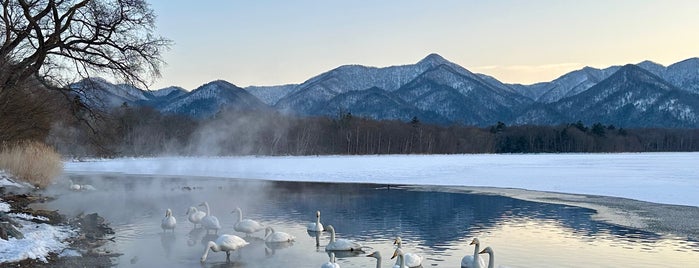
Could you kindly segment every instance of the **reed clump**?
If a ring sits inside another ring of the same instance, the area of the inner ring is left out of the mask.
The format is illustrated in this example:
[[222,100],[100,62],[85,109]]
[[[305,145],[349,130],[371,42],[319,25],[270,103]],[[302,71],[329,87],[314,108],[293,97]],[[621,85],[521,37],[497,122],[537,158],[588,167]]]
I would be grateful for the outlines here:
[[51,147],[41,142],[35,141],[22,141],[10,144],[3,144],[0,148],[0,170],[4,170],[19,179],[41,188],[48,186],[62,171],[63,165],[60,155]]

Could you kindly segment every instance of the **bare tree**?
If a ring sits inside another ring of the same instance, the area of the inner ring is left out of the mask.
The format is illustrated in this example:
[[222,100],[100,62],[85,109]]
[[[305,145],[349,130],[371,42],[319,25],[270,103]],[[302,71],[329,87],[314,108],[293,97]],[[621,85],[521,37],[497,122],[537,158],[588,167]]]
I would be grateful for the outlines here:
[[[163,63],[161,53],[170,46],[171,41],[154,34],[155,26],[155,13],[144,0],[0,0],[0,71],[0,104],[0,114],[12,115],[22,121],[30,121],[8,124],[1,131],[14,131],[11,126],[15,125],[30,126],[34,118],[19,114],[23,111],[6,104],[19,94],[27,94],[27,85],[35,85],[42,90],[62,93],[66,100],[63,103],[76,118],[92,128],[90,121],[96,114],[83,104],[84,97],[80,88],[71,88],[67,86],[78,79],[94,76],[103,76],[115,78],[131,84],[139,84],[147,87],[153,79],[159,77],[159,71]],[[36,106],[45,105],[37,102],[23,102]],[[31,90],[33,95],[42,94],[39,89]],[[36,107],[24,107],[24,110],[34,111]]]
[[96,75],[109,75],[129,82],[147,85],[150,79],[159,76],[159,70],[163,63],[161,53],[169,46],[170,40],[154,35],[155,23],[155,13],[144,0],[1,0],[0,29],[0,59],[10,65],[9,72],[0,83],[0,90],[8,90],[18,83],[34,76],[40,80],[53,82],[52,85],[61,85],[72,78]]

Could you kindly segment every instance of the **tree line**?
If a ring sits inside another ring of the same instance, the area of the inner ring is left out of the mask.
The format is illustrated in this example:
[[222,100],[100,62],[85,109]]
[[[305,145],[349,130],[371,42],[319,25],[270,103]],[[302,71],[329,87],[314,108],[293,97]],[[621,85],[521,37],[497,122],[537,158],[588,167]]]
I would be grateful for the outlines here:
[[626,129],[599,123],[587,126],[581,122],[551,126],[511,126],[498,122],[489,127],[454,126],[443,126],[424,124],[414,117],[410,122],[394,121],[381,121],[356,117],[349,113],[341,114],[333,118],[321,117],[296,117],[272,111],[222,111],[212,118],[202,120],[176,115],[167,115],[146,107],[131,107],[125,105],[94,122],[95,131],[89,131],[84,124],[67,125],[52,132],[47,138],[62,154],[78,156],[147,156],[170,155],[310,155],[417,154],[508,153],[633,152],[688,151],[699,151],[699,129]]

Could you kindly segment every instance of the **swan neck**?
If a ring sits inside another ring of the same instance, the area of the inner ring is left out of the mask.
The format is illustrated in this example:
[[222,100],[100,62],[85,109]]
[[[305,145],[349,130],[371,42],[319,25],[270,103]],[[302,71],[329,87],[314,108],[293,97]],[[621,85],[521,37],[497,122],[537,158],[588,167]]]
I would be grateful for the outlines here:
[[474,249],[474,260],[478,258],[480,251],[480,247],[479,243],[476,243]]
[[240,208],[236,208],[236,212],[237,211],[239,216],[238,217],[238,222],[241,222],[243,218],[242,211]]
[[381,261],[382,263],[381,257],[378,257],[376,258],[377,260],[376,268],[381,268]]
[[336,238],[335,231],[334,229],[330,229],[331,235],[330,242],[335,242]]
[[488,268],[494,268],[494,262],[495,264],[494,257],[494,253],[492,252],[488,252],[489,255]]

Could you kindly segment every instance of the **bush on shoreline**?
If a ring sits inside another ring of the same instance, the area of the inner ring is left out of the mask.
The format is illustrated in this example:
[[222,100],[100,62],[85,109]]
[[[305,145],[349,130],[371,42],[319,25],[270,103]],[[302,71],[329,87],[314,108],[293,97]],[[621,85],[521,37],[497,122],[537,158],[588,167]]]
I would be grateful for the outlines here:
[[0,148],[0,169],[5,170],[20,179],[39,187],[43,188],[49,185],[53,179],[61,173],[63,166],[60,155],[51,147],[43,143],[35,141],[23,141],[12,144],[3,144]]

